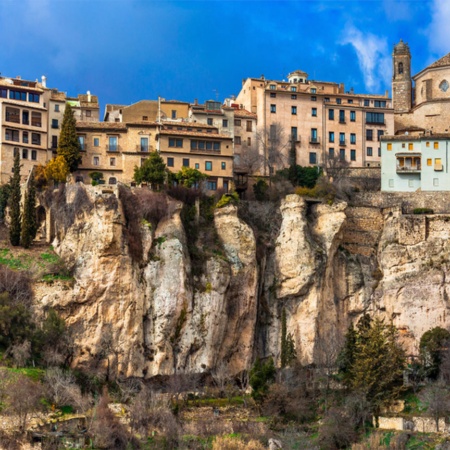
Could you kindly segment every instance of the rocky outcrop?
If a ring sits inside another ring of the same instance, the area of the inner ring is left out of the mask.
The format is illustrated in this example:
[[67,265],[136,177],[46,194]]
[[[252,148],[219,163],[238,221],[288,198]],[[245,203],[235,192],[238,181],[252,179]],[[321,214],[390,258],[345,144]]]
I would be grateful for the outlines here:
[[[130,236],[123,207],[115,192],[105,192],[100,188],[69,186],[58,197],[59,207],[51,206],[47,228],[54,230],[54,249],[74,272],[74,284],[36,285],[36,300],[39,305],[55,307],[66,320],[73,333],[76,352],[73,364],[129,376],[149,377],[179,373],[207,372],[225,366],[229,373],[237,373],[249,367],[255,356],[273,356],[278,362],[280,353],[282,309],[286,311],[288,333],[293,335],[299,360],[303,363],[329,363],[337,354],[348,325],[366,311],[392,321],[399,329],[407,352],[414,352],[422,333],[435,326],[448,326],[449,291],[450,217],[445,215],[423,216],[404,215],[399,208],[384,208],[369,205],[348,207],[346,203],[337,202],[332,205],[309,202],[296,195],[288,195],[279,205],[280,226],[268,227],[264,222],[276,222],[275,217],[268,217],[260,211],[257,234],[239,215],[235,205],[215,210],[213,225],[222,251],[206,252],[202,273],[193,275],[187,237],[180,215],[182,204],[171,201],[168,215],[153,230],[145,222],[137,227],[138,235],[132,236],[142,243],[143,255],[139,262],[130,252]],[[260,235],[269,228],[275,233]]]

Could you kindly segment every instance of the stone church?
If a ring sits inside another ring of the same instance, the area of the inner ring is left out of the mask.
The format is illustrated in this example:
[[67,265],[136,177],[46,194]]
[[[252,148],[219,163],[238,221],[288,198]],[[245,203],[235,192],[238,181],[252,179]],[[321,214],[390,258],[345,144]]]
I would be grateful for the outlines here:
[[416,134],[421,133],[450,133],[450,53],[436,61],[415,75],[411,77],[411,54],[408,44],[401,40],[394,46],[393,57],[393,68],[392,91],[396,134]]

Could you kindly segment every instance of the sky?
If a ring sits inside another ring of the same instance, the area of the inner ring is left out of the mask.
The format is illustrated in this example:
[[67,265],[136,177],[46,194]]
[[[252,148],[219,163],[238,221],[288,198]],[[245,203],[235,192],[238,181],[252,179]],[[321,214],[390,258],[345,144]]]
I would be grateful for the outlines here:
[[88,91],[98,96],[103,108],[106,103],[131,104],[142,99],[156,99],[160,96],[167,99],[189,101],[223,100],[239,93],[244,78],[264,76],[268,79],[285,80],[289,72],[299,69],[308,73],[310,79],[344,83],[346,91],[354,88],[356,93],[383,93],[390,88],[393,45],[402,39],[410,45],[412,56],[412,73],[416,73],[450,51],[450,0],[364,0],[243,1],[221,0],[196,1],[148,0],[0,0],[0,74],[4,76],[34,80],[47,76],[47,86],[67,92],[71,96]]

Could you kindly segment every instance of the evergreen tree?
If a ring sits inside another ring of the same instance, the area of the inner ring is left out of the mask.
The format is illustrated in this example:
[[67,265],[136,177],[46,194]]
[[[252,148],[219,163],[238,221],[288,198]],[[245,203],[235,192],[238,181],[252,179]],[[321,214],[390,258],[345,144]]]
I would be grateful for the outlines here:
[[272,358],[270,358],[264,363],[258,358],[255,362],[250,371],[249,376],[249,383],[253,390],[251,396],[257,401],[261,401],[267,393],[270,385],[275,381],[276,369]]
[[282,309],[281,328],[281,367],[283,368],[289,365],[292,361],[296,359],[296,352],[295,345],[293,337],[291,333],[287,333],[287,322],[285,308]]
[[21,231],[21,245],[25,248],[29,248],[32,242],[36,236],[37,229],[36,212],[36,192],[34,180],[34,177],[32,176],[29,183],[28,190],[25,195],[23,215]]
[[151,183],[152,189],[156,189],[164,183],[166,176],[166,165],[162,157],[156,151],[150,153],[148,158],[144,162],[141,167],[135,167],[134,172],[134,181],[139,184],[144,183],[142,182]]
[[293,186],[297,186],[298,182],[297,164],[296,159],[296,143],[293,136],[291,136],[291,147],[289,151],[289,163],[290,163],[288,171],[288,178],[290,182],[291,182]]
[[424,375],[433,379],[437,379],[442,361],[442,356],[450,340],[450,332],[440,327],[436,327],[429,330],[423,334],[420,340],[420,351],[421,363],[424,370],[423,371]]
[[10,206],[10,228],[9,232],[10,236],[10,241],[13,246],[17,246],[20,244],[21,230],[21,211],[20,207],[21,199],[21,188],[20,165],[20,159],[19,152],[17,152],[14,157],[13,175],[11,178],[10,183],[11,187],[9,200]]
[[81,148],[76,131],[76,122],[73,111],[70,105],[66,104],[65,110],[62,123],[57,155],[65,158],[70,172],[76,171],[81,161],[81,156],[80,152]]

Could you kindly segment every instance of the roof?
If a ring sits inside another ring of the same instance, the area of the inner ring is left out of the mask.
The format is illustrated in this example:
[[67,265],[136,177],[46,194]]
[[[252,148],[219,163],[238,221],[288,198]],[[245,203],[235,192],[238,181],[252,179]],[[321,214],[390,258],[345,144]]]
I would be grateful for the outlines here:
[[238,118],[240,117],[243,118],[248,118],[257,119],[257,114],[251,112],[244,109],[235,109],[235,111],[234,116]]
[[109,130],[120,131],[126,131],[127,127],[126,128],[126,124],[118,122],[119,123],[113,122],[77,122],[76,124],[76,128],[79,129]]
[[43,106],[38,103],[29,102],[17,100],[5,99],[1,102],[7,105],[15,105],[23,107],[25,106],[28,108],[41,110],[45,111],[47,110]]
[[166,135],[184,136],[203,137],[213,139],[224,139],[231,140],[233,139],[229,136],[224,135],[216,133],[212,133],[196,132],[192,131],[176,130],[169,130],[163,129],[159,134]]
[[421,141],[444,140],[450,140],[450,133],[435,133],[437,134],[423,135],[384,135],[380,137],[382,141]]
[[450,53],[449,53],[444,56],[427,67],[427,69],[441,67],[449,66],[450,64]]

